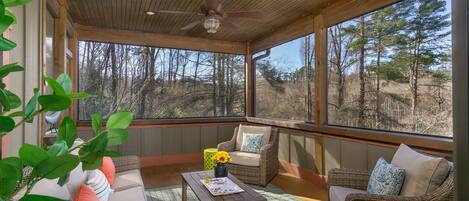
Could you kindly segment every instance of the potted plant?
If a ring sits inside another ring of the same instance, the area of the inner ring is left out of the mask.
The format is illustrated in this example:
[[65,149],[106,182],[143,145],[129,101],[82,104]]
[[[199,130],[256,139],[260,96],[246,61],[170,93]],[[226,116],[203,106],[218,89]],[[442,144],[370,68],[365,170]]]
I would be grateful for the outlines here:
[[214,161],[215,165],[214,169],[214,173],[216,178],[223,177],[227,177],[228,175],[228,168],[229,168],[228,164],[231,160],[231,157],[228,152],[224,151],[219,151],[214,155],[213,155],[211,159]]
[[[62,186],[66,183],[70,172],[81,163],[84,170],[92,170],[100,167],[104,156],[119,156],[119,153],[107,150],[111,146],[119,145],[129,137],[127,129],[133,118],[133,114],[129,112],[117,112],[109,117],[104,127],[101,115],[97,114],[92,115],[92,129],[95,136],[77,147],[72,147],[77,136],[76,124],[70,116],[64,117],[58,130],[56,143],[49,147],[41,147],[30,144],[23,144],[19,150],[18,157],[10,157],[0,160],[0,201],[16,199],[23,201],[60,201],[60,199],[42,195],[33,195],[29,193],[38,181],[45,179],[59,179],[58,184]],[[15,94],[8,90],[8,86],[2,80],[11,73],[24,71],[23,67],[15,63],[0,66],[0,137],[6,136],[17,127],[34,121],[35,117],[46,112],[54,112],[67,110],[71,107],[72,101],[92,97],[91,95],[81,92],[72,92],[72,82],[68,75],[63,74],[54,79],[44,76],[44,83],[53,90],[52,94],[40,94],[39,89],[33,89],[34,94],[22,109],[22,100]],[[11,24],[15,23],[16,17],[5,7],[24,5],[32,0],[0,0],[0,30],[2,34]],[[15,43],[0,35],[0,51],[10,51],[16,47]],[[72,155],[72,151],[79,149],[78,155]]]

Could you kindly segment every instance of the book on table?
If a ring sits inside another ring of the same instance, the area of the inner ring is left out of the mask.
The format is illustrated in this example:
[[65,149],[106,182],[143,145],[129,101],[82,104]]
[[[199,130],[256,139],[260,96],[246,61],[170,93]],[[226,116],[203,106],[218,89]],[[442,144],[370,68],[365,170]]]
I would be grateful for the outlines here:
[[218,178],[204,179],[200,180],[202,183],[209,191],[213,196],[217,196],[233,194],[243,192],[245,191],[242,189],[236,184],[228,178],[226,177],[220,177],[222,178]]

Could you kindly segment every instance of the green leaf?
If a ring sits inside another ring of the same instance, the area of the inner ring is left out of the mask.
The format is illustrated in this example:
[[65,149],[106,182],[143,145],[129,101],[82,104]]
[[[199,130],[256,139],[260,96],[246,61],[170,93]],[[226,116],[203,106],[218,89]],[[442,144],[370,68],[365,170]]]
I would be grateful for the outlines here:
[[44,161],[40,163],[37,169],[38,176],[41,177],[49,179],[53,179],[58,178],[64,176],[77,167],[80,162],[79,157],[74,155],[68,154],[64,154],[66,155],[55,156],[57,157],[51,157]]
[[66,94],[70,94],[72,91],[72,82],[70,78],[67,74],[63,73],[64,74],[59,75],[56,80],[62,87],[64,90]]
[[2,36],[0,36],[0,51],[9,51],[13,49],[18,45],[12,41],[7,39]]
[[16,63],[11,63],[13,64],[7,64],[0,67],[0,79],[2,79],[8,75],[9,73],[16,72],[24,71],[24,68]]
[[111,146],[119,145],[121,144],[128,139],[128,131],[124,129],[118,128],[114,128],[112,129],[108,129],[108,141],[107,145],[108,147]]
[[38,101],[39,103],[45,111],[61,111],[67,109],[71,106],[71,99],[65,96],[59,95],[44,95],[38,97]]
[[41,195],[30,194],[26,195],[18,201],[66,201],[58,198]]
[[2,163],[6,163],[11,165],[15,167],[17,169],[22,171],[23,167],[23,164],[20,158],[16,157],[8,157],[1,160]]
[[44,79],[46,82],[48,87],[50,87],[53,91],[55,95],[66,95],[66,93],[63,87],[55,80],[49,77],[45,76]]
[[67,144],[64,140],[61,140],[57,139],[57,141],[51,146],[47,152],[51,158],[52,157],[62,155],[68,152],[69,145],[68,147]]
[[3,105],[3,110],[7,112],[10,111],[11,107],[11,106],[8,95],[4,89],[0,89],[0,103],[2,107]]
[[4,31],[8,29],[8,27],[16,22],[16,18],[10,11],[6,10],[5,9],[5,13],[0,18],[0,31],[1,33],[6,32]]
[[16,173],[15,167],[7,163],[1,162],[0,163],[0,187],[1,185],[0,192],[0,197],[5,197],[11,194],[16,188],[17,181],[18,175],[14,174]]
[[0,132],[9,132],[13,130],[15,126],[15,123],[12,117],[6,116],[0,116]]
[[61,177],[60,177],[57,183],[58,185],[62,187],[63,186],[67,183],[67,181],[70,175],[70,173],[69,173],[65,175]]
[[8,116],[13,118],[16,117],[21,117],[25,116],[25,113],[22,111],[16,111],[18,112],[14,112],[8,115]]
[[70,97],[72,99],[84,99],[96,97],[96,96],[89,94],[85,92],[80,92],[76,93],[71,93],[67,96]]
[[106,151],[107,143],[107,132],[106,132],[99,135],[98,136],[90,142],[82,147],[79,151],[79,155],[82,162],[83,168],[83,170],[92,170],[96,169],[100,167],[102,163],[102,159]]
[[23,144],[20,148],[19,153],[20,159],[26,164],[33,167],[37,167],[40,163],[48,159],[49,157],[48,153],[44,150],[39,147],[33,145],[27,144]]
[[100,114],[96,113],[95,113],[93,114],[92,115],[92,128],[95,134],[96,135],[100,134],[101,129],[102,125],[102,116]]
[[28,119],[27,121],[28,123],[32,123],[33,122],[33,118],[32,115],[35,111],[37,107],[37,103],[39,94],[39,90],[38,88],[34,88],[33,93],[34,91],[34,94],[28,102],[25,109],[25,113],[24,117]]
[[130,112],[117,112],[110,116],[110,117],[107,122],[107,128],[109,129],[116,128],[120,128],[124,129],[128,128],[128,127],[132,121],[133,117],[133,114]]
[[23,173],[23,164],[20,158],[16,157],[8,157],[0,161],[0,163],[3,163],[8,164],[14,167],[16,171],[13,173],[11,173],[16,175],[16,180],[19,181],[22,179]]
[[103,162],[103,156],[101,156],[95,153],[94,153],[89,156],[88,156],[86,160],[83,160],[82,158],[82,169],[86,171],[87,170],[93,170],[97,169],[101,167]]
[[64,140],[69,148],[70,147],[71,147],[77,137],[77,129],[75,123],[71,117],[69,116],[68,116],[63,119],[58,132],[57,136],[57,140]]
[[104,155],[104,156],[113,157],[118,157],[122,156],[122,154],[116,151],[106,151]]
[[10,110],[15,109],[21,106],[22,102],[20,98],[15,94],[7,90],[4,90],[6,94],[8,97],[10,105]]
[[3,16],[5,13],[6,7],[3,0],[1,0],[0,3],[0,16]]
[[11,7],[23,5],[28,3],[32,1],[30,0],[3,0],[5,6],[7,7]]

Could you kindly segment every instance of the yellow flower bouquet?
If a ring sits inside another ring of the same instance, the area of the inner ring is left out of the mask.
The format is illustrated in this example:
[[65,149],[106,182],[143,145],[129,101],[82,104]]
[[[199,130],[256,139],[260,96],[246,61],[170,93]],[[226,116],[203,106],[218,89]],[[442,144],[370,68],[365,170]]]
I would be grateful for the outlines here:
[[231,157],[228,152],[224,151],[219,151],[214,155],[211,158],[216,164],[214,168],[215,177],[219,178],[220,177],[227,177],[228,175],[228,164],[231,160]]
[[217,163],[225,164],[231,161],[231,157],[228,152],[224,151],[219,151],[214,155],[213,155],[211,159],[216,163],[219,164]]

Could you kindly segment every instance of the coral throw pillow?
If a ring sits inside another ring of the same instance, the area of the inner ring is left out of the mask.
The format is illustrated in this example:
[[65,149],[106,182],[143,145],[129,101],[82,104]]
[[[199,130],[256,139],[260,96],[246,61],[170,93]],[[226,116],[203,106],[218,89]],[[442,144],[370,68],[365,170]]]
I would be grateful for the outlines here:
[[94,191],[92,190],[87,186],[83,184],[82,184],[79,189],[74,200],[75,201],[99,201],[99,200],[96,195]]
[[110,185],[112,186],[115,179],[116,171],[115,166],[111,158],[109,157],[104,157],[103,160],[102,166],[98,169],[102,171],[104,174],[109,184]]

